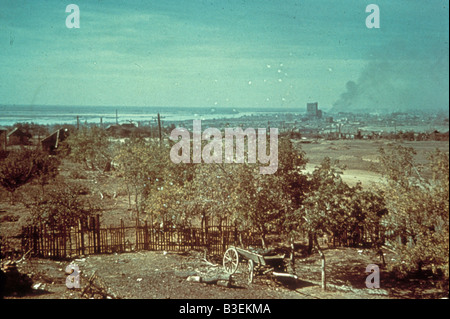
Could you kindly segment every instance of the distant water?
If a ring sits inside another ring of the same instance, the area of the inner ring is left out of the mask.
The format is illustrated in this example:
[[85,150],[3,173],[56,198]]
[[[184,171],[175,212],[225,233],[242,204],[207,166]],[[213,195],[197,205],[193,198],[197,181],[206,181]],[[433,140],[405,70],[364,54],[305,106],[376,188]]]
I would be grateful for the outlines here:
[[18,122],[25,123],[27,122],[46,125],[61,124],[70,124],[75,125],[77,120],[77,116],[79,116],[80,123],[99,123],[101,117],[104,124],[112,123],[116,123],[116,111],[117,109],[119,123],[125,123],[131,121],[134,123],[154,123],[158,112],[160,113],[163,121],[168,122],[183,121],[197,119],[205,120],[217,118],[237,118],[245,115],[270,113],[277,112],[292,112],[292,110],[271,110],[245,109],[228,108],[176,107],[147,107],[143,106],[135,107],[126,107],[104,106],[97,107],[83,106],[6,106],[0,105],[0,126],[11,126]]

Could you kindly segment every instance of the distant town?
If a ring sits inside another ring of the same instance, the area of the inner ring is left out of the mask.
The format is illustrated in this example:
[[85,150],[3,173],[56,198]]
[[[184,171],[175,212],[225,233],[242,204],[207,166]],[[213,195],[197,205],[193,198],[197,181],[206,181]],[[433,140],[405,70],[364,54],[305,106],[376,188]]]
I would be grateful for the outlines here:
[[[296,113],[281,112],[245,114],[240,117],[203,119],[202,124],[205,128],[212,126],[221,128],[232,127],[244,127],[278,128],[280,135],[286,135],[294,139],[299,139],[306,143],[319,139],[335,140],[340,139],[395,139],[424,141],[428,140],[449,141],[449,119],[448,115],[437,114],[396,112],[389,114],[357,114],[349,112],[329,113],[322,111],[317,102],[306,104],[305,111]],[[128,121],[120,123],[120,114],[116,114],[115,123],[105,123],[100,117],[98,124],[83,122],[77,117],[76,124],[41,125],[32,123],[17,123],[10,127],[0,127],[0,150],[7,149],[8,146],[21,145],[41,145],[44,150],[52,151],[58,147],[58,143],[62,141],[74,130],[78,129],[82,126],[101,126],[113,137],[120,138],[135,136],[154,138],[166,138],[174,127],[184,127],[192,130],[192,119],[186,120],[166,120],[163,114],[155,114],[154,121]]]

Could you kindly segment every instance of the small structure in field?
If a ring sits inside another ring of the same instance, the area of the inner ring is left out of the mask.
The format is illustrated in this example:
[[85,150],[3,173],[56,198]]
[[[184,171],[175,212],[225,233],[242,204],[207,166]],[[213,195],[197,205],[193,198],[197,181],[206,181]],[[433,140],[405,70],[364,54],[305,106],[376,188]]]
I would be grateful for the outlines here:
[[66,129],[59,129],[54,132],[45,138],[41,141],[42,149],[47,152],[51,153],[55,151],[58,147],[60,142],[64,141],[68,136],[68,130]]
[[106,130],[109,135],[113,136],[114,137],[128,137],[136,130],[136,126],[134,124],[130,123],[110,125]]
[[7,129],[3,127],[0,127],[0,151],[5,150],[6,150],[7,144]]
[[29,139],[33,136],[30,133],[26,132],[19,128],[14,128],[11,132],[7,134],[8,145],[29,145],[30,143]]

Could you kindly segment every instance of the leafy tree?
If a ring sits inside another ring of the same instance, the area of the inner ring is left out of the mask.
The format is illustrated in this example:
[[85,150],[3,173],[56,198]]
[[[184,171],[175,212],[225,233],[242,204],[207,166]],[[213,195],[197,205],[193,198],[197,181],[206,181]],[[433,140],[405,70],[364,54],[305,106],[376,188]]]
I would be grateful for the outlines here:
[[197,166],[191,181],[183,185],[183,193],[181,210],[190,223],[192,220],[200,220],[203,222],[205,218],[216,217],[220,219],[229,218],[233,218],[235,211],[235,207],[233,200],[235,183],[235,168],[229,165],[221,164],[206,164]]
[[267,175],[259,175],[259,164],[255,165],[241,165],[237,167],[238,171],[236,186],[233,188],[235,191],[237,218],[241,224],[257,229],[264,243],[265,243],[267,233],[275,232],[279,234],[283,234],[286,226],[285,219],[295,211],[302,203],[307,185],[306,176],[301,172],[306,163],[305,154],[300,150],[295,150],[291,142],[288,138],[279,138],[278,170],[273,174]]
[[361,228],[369,238],[365,238],[365,244],[370,244],[377,252],[385,265],[384,255],[381,248],[384,243],[386,230],[385,223],[383,223],[383,218],[387,213],[385,197],[384,193],[380,190],[366,190],[360,189],[357,194],[356,198],[357,198],[359,208],[363,217],[363,221],[359,224]]
[[310,249],[312,248],[312,244],[313,239],[310,235],[320,236],[326,233],[330,234],[339,239],[346,231],[352,217],[351,208],[353,197],[353,189],[343,182],[341,177],[337,170],[332,164],[330,158],[325,158],[321,165],[315,169],[313,173],[310,175],[308,191],[301,207],[294,212],[294,230],[306,232],[310,237]]
[[50,156],[44,152],[36,152],[33,160],[35,168],[35,175],[38,182],[41,187],[43,195],[44,193],[44,189],[45,185],[49,184],[50,181],[55,179],[58,174],[58,168],[60,164],[59,158],[55,156]]
[[363,237],[365,233],[370,232],[370,242],[376,246],[381,246],[379,233],[381,233],[380,221],[383,214],[384,204],[383,197],[369,190],[363,190],[361,184],[351,187],[342,180],[340,171],[337,167],[337,163],[332,163],[329,158],[325,158],[321,164],[310,174],[302,203],[297,209],[289,213],[286,220],[287,228],[294,234],[307,234],[309,238],[309,253],[313,249],[315,237],[327,234],[332,235],[333,241],[337,239],[345,244],[357,245],[364,244]]
[[84,190],[80,185],[74,184],[68,184],[60,182],[50,189],[46,195],[34,197],[34,201],[31,205],[32,218],[34,223],[40,223],[45,224],[52,229],[58,229],[69,228],[77,225],[80,220],[85,220],[92,215],[100,213],[100,209],[85,197],[83,196]]
[[4,189],[10,193],[11,203],[14,203],[14,192],[20,187],[37,178],[42,188],[47,184],[50,179],[54,178],[57,174],[57,170],[59,163],[56,159],[51,158],[45,153],[35,150],[22,149],[9,152],[8,156],[0,160],[0,184]]
[[192,178],[192,173],[187,170],[188,165],[172,163],[169,156],[170,146],[164,143],[160,145],[157,141],[138,138],[129,138],[123,143],[118,145],[115,158],[118,168],[118,172],[124,179],[129,196],[129,203],[131,206],[131,195],[134,194],[135,209],[138,216],[147,209],[164,213],[167,209],[167,201],[164,200],[165,196],[171,197],[167,191],[170,189],[173,194],[177,193],[176,187],[181,187]]
[[400,146],[395,146],[387,151],[383,149],[380,150],[380,160],[383,173],[387,180],[386,185],[384,185],[385,197],[388,213],[383,219],[389,233],[388,243],[399,255],[398,262],[393,266],[402,274],[406,274],[412,271],[422,271],[425,267],[429,267],[436,272],[440,269],[448,279],[449,229],[449,158],[448,153],[444,153],[437,150],[429,156],[428,167],[422,167],[415,162],[414,157],[415,153],[413,149]]
[[271,232],[282,232],[284,219],[288,211],[296,209],[301,201],[303,192],[302,187],[306,180],[301,172],[306,161],[302,152],[294,150],[291,142],[287,139],[279,139],[278,169],[276,173],[267,175],[260,175],[260,163],[252,164],[247,162],[239,164],[233,163],[227,164],[212,164],[198,165],[192,179],[188,184],[184,185],[182,207],[182,212],[191,218],[195,216],[202,218],[206,217],[227,218],[235,222],[243,229],[256,229],[264,242],[267,234]]
[[96,126],[88,127],[83,126],[68,137],[64,144],[68,145],[70,152],[69,157],[76,162],[84,163],[87,169],[95,170],[100,168],[106,171],[110,168],[112,156],[112,144],[109,137],[104,129]]
[[312,252],[314,246],[321,257],[322,288],[326,290],[326,264],[325,255],[318,242],[317,237],[326,234],[331,234],[334,239],[344,239],[347,244],[349,239],[353,244],[361,242],[361,237],[364,232],[364,227],[372,227],[376,232],[379,219],[372,214],[380,208],[373,204],[374,194],[368,191],[363,191],[360,184],[352,188],[344,182],[336,166],[327,156],[322,162],[308,177],[308,182],[304,192],[304,197],[300,206],[296,209],[288,212],[285,223],[286,227],[294,237],[297,234],[307,234],[309,239],[308,253]]

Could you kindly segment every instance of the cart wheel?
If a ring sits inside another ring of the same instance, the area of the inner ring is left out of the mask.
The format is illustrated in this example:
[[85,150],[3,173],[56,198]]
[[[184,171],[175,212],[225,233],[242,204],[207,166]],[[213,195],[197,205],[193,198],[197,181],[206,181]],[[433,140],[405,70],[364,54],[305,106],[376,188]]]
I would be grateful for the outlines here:
[[253,260],[249,259],[248,262],[248,268],[249,272],[248,279],[249,284],[251,284],[253,280],[254,272],[254,264]]
[[239,258],[237,250],[233,247],[231,247],[224,253],[223,264],[225,271],[230,274],[234,274],[237,269],[239,262]]

